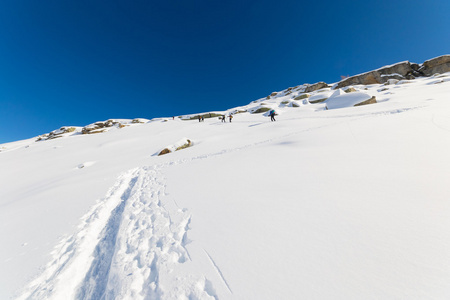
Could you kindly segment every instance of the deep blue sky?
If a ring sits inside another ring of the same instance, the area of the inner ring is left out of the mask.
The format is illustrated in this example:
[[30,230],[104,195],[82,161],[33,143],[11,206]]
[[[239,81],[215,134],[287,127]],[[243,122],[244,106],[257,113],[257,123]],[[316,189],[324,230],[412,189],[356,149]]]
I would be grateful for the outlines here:
[[420,63],[427,59],[450,53],[450,1],[397,0],[361,1],[303,1],[229,0],[225,1],[203,0],[140,0],[136,1],[96,0],[2,0],[0,4],[0,143],[28,138],[51,131],[65,125],[83,126],[94,122],[111,118],[151,118],[225,109],[245,104],[269,94],[298,84],[325,81],[329,83],[338,81],[341,75],[352,75],[404,60]]

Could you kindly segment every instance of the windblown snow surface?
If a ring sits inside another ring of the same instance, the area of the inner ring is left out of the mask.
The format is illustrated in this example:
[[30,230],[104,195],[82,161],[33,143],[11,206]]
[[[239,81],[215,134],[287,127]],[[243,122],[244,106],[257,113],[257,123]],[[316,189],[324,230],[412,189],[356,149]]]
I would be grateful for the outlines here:
[[[354,95],[347,99],[342,92],[336,98],[353,105],[329,105],[338,109],[325,109],[334,99],[312,105],[306,100],[294,101],[286,90],[269,99],[262,99],[224,113],[264,106],[277,109],[276,123],[261,114],[239,113],[231,122],[223,123],[216,117],[202,122],[165,118],[93,135],[75,134],[57,139],[37,142],[33,139],[0,145],[0,299],[418,299],[450,299],[450,87],[449,74],[388,85],[356,86],[358,92],[376,96],[378,103],[353,108]],[[161,156],[156,154],[186,138],[194,142],[192,147]]]

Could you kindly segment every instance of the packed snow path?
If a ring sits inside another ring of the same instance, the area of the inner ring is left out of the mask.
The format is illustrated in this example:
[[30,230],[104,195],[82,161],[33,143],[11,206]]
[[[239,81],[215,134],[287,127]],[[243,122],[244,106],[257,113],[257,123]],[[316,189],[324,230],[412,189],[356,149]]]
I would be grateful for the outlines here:
[[[47,267],[45,272],[31,284],[28,290],[20,299],[176,299],[214,299],[216,296],[210,282],[203,275],[172,278],[171,274],[177,266],[191,259],[185,246],[188,242],[187,235],[189,228],[190,216],[186,210],[177,208],[169,211],[161,199],[165,189],[163,178],[157,167],[144,167],[133,170],[122,176],[104,199],[86,215],[78,233],[62,242],[54,257],[54,261]],[[166,289],[165,282],[169,286],[175,281],[178,288]]]

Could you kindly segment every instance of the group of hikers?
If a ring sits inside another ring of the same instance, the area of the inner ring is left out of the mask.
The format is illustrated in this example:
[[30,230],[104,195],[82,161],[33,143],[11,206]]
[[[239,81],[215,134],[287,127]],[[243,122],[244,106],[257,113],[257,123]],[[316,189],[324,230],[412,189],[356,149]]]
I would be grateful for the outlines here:
[[[275,110],[271,110],[269,113],[269,115],[271,119],[271,121],[276,121],[275,118],[276,113]],[[218,118],[222,121],[220,122],[226,122],[226,115],[223,115]],[[203,122],[204,120],[204,116],[200,116],[199,114],[198,118],[199,122]],[[233,116],[232,114],[229,114],[228,118],[230,123],[232,122]],[[211,117],[211,114],[210,115]]]
[[[220,116],[219,118],[222,122],[226,122],[226,117],[224,114],[221,118]],[[231,114],[227,117],[229,117],[229,121],[231,124],[233,116]]]

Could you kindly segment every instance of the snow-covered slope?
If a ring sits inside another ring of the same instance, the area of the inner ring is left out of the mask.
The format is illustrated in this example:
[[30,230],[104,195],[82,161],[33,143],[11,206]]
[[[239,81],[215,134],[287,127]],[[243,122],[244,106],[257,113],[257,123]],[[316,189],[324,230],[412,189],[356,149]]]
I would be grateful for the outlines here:
[[[82,134],[79,128],[58,138],[37,142],[33,139],[0,145],[0,299],[209,299],[447,299],[450,295],[450,194],[449,181],[450,159],[450,78],[448,74],[385,85],[354,86],[354,94],[323,89],[305,94],[303,85],[219,114],[241,111],[224,124],[218,117],[206,118],[204,122],[160,118],[142,124],[122,121],[131,126],[115,127],[100,134]],[[185,139],[191,140],[193,146],[160,156],[156,155],[166,146],[175,151],[178,142]],[[261,108],[277,110],[277,122],[272,122],[261,113],[251,114]],[[367,99],[375,96],[377,103],[354,107],[356,97]],[[324,100],[312,105],[308,99]]]

